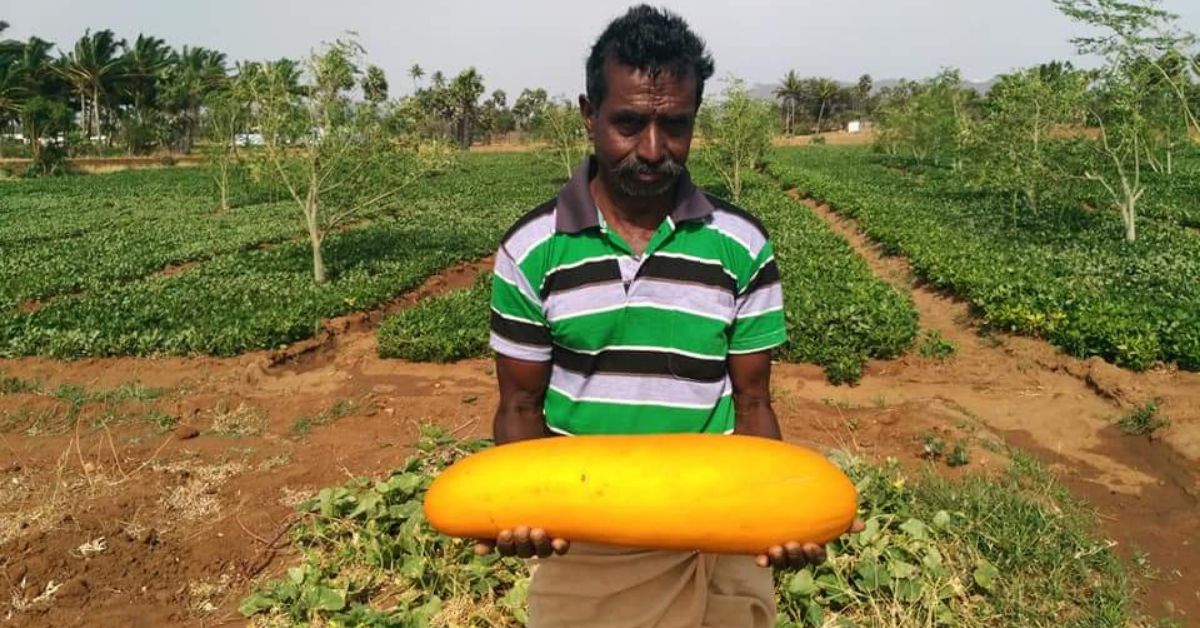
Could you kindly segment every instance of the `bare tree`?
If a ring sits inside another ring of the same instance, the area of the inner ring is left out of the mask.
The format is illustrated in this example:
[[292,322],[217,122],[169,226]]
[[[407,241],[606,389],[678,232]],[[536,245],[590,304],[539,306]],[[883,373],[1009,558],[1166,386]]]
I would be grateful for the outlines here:
[[263,137],[262,170],[276,180],[293,200],[302,217],[311,245],[314,282],[325,283],[329,278],[321,247],[328,234],[351,219],[382,212],[403,188],[448,159],[448,152],[435,148],[422,150],[391,135],[376,108],[352,100],[353,91],[362,87],[365,50],[353,39],[340,39],[310,54],[304,65],[307,83],[297,90],[292,87],[285,73],[267,63],[246,85],[251,94],[255,122]]

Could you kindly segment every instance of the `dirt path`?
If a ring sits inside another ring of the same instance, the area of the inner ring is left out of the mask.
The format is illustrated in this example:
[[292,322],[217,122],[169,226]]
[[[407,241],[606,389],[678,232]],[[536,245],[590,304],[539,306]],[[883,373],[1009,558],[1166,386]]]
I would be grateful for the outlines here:
[[[1138,374],[1119,369],[1099,359],[1081,360],[1062,355],[1048,343],[1025,337],[983,335],[973,326],[968,305],[914,280],[906,259],[882,255],[881,248],[863,235],[854,222],[807,198],[803,202],[849,242],[878,275],[912,296],[923,329],[936,331],[959,346],[955,358],[942,365],[911,355],[897,361],[874,363],[860,385],[849,390],[820,385],[810,386],[806,397],[831,396],[859,405],[880,397],[906,404],[948,404],[1051,465],[1075,495],[1088,499],[1100,512],[1106,534],[1118,542],[1118,551],[1126,558],[1144,554],[1160,576],[1145,595],[1149,611],[1200,622],[1200,544],[1192,540],[1200,524],[1200,476],[1196,473],[1200,452],[1200,374],[1165,371]],[[1161,412],[1173,421],[1153,439],[1122,434],[1114,425],[1114,420],[1156,396],[1161,399]]]
[[[374,329],[383,314],[468,283],[490,266],[487,260],[449,270],[384,309],[332,320],[316,338],[283,349],[232,358],[112,359],[65,362],[35,358],[0,362],[0,478],[0,625],[218,625],[239,623],[236,604],[253,586],[254,575],[278,574],[295,555],[275,542],[297,503],[320,488],[341,483],[353,475],[385,473],[402,462],[422,423],[436,423],[462,436],[486,436],[497,395],[490,360],[473,360],[451,365],[410,364],[376,357]],[[1148,598],[1152,612],[1194,620],[1200,613],[1193,583],[1200,560],[1190,539],[1196,512],[1196,480],[1185,461],[1161,443],[1119,436],[1107,425],[1122,409],[1116,401],[1160,392],[1175,423],[1167,433],[1173,444],[1196,422],[1185,410],[1197,406],[1197,388],[1169,373],[1132,376],[1102,364],[1063,359],[1042,343],[1020,338],[980,339],[967,323],[966,307],[911,284],[901,261],[881,257],[846,223],[823,211],[882,275],[913,293],[925,327],[938,330],[961,345],[957,357],[944,364],[913,357],[872,364],[859,387],[830,387],[817,367],[780,364],[775,374],[776,406],[788,440],[919,464],[925,436],[969,443],[970,465],[950,473],[992,469],[1004,462],[986,446],[1002,438],[1030,449],[1059,470],[1077,493],[1095,501],[1104,514],[1107,529],[1127,554],[1140,547],[1162,574]],[[83,390],[124,401],[88,401],[71,410]],[[40,381],[42,391],[16,392],[18,382]]]

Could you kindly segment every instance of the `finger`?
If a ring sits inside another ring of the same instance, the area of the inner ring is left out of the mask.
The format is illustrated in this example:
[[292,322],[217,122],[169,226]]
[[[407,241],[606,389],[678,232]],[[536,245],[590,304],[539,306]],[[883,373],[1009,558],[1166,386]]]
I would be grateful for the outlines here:
[[513,556],[516,552],[512,530],[505,529],[498,534],[495,547],[501,556]]
[[787,566],[792,569],[800,569],[806,564],[807,560],[803,546],[797,542],[793,541],[785,544],[784,549],[787,556]]
[[810,543],[803,546],[803,552],[806,558],[807,562],[817,566],[826,561],[826,553],[824,547],[822,546]]
[[530,538],[530,529],[526,526],[519,526],[513,530],[514,544],[517,556],[521,558],[531,558],[534,554],[533,544]]
[[865,522],[860,518],[856,517],[852,523],[849,531],[852,533],[862,532],[865,528]]
[[534,554],[540,558],[545,558],[550,556],[553,552],[550,536],[542,528],[536,528],[530,531],[530,540],[533,547]]
[[553,539],[551,544],[555,553],[559,555],[564,555],[570,550],[570,542],[565,539],[556,538]]
[[495,549],[496,541],[478,540],[474,546],[474,553],[479,556],[485,556],[491,553]]
[[778,568],[786,568],[788,561],[786,552],[783,546],[776,545],[768,549],[768,556],[772,566]]
[[755,561],[758,566],[762,568],[767,568],[771,566],[771,562],[770,557],[766,554],[759,554],[755,557]]

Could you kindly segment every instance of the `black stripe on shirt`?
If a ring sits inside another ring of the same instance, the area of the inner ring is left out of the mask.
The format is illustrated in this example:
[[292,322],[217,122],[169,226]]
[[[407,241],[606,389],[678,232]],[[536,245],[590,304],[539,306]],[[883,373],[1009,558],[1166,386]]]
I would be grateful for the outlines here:
[[551,337],[548,327],[518,321],[503,317],[493,309],[491,316],[491,330],[507,339],[520,344],[536,346],[549,346],[551,342]]
[[605,350],[596,354],[580,353],[555,344],[552,355],[553,362],[564,369],[585,375],[600,373],[613,373],[643,375],[670,376],[699,381],[721,381],[725,376],[728,369],[723,359],[703,359],[663,351],[643,350]]
[[556,270],[547,275],[540,291],[540,297],[544,302],[551,293],[569,290],[593,284],[620,281],[622,277],[620,267],[617,260],[609,258],[585,263],[573,267]]
[[781,280],[779,269],[774,259],[771,259],[763,266],[743,291],[743,295],[750,294],[759,289],[776,284]]
[[676,257],[652,255],[642,265],[638,274],[639,278],[650,278],[705,285],[725,290],[732,294],[736,293],[736,281],[726,273],[721,265],[705,263]]

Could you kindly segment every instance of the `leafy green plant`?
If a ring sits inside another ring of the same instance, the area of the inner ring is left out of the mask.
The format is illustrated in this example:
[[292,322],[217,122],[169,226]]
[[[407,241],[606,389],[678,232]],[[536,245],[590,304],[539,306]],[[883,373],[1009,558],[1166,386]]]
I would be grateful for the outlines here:
[[1157,430],[1170,425],[1170,419],[1159,415],[1159,399],[1153,399],[1123,416],[1117,422],[1117,426],[1125,433],[1131,435],[1137,435],[1152,436]]
[[967,465],[970,461],[966,441],[956,441],[951,451],[946,457],[947,464],[951,467],[958,467]]
[[324,489],[314,498],[297,506],[306,515],[293,531],[292,540],[305,553],[301,564],[288,570],[287,578],[268,582],[242,601],[240,609],[246,617],[263,614],[293,622],[351,625],[428,626],[435,615],[457,609],[465,625],[513,625],[524,621],[524,566],[519,560],[474,556],[470,542],[441,536],[429,527],[422,514],[422,498],[436,472],[462,456],[487,446],[485,441],[458,442],[440,430],[426,428],[417,446],[417,453],[390,475],[380,480],[357,479],[342,487]]
[[[910,164],[853,147],[779,149],[770,169],[778,177],[857,222],[887,252],[906,255],[916,275],[933,287],[964,297],[985,326],[1044,338],[1075,356],[1101,356],[1120,366],[1142,371],[1159,361],[1173,362],[1185,370],[1200,370],[1200,240],[1179,224],[1194,207],[1192,188],[1179,184],[1159,188],[1155,202],[1147,201],[1136,244],[1123,242],[1122,225],[1072,204],[1051,205],[1056,197],[1080,198],[1066,193],[1044,198],[1041,212],[1010,212],[1008,197],[966,189],[961,176],[951,170],[925,165],[916,172]],[[1192,171],[1200,165],[1195,153],[1180,161],[1179,169]],[[1073,151],[1068,143],[1047,150]],[[1149,219],[1152,205],[1159,213]]]
[[945,361],[949,359],[957,352],[958,348],[957,344],[950,340],[943,337],[939,331],[935,330],[927,330],[923,335],[917,350],[921,356],[928,359],[940,361]]
[[[1010,469],[997,476],[972,475],[953,482],[932,474],[907,477],[894,460],[878,465],[840,453],[832,457],[854,480],[866,529],[830,543],[828,562],[798,572],[776,572],[780,627],[853,625],[948,626],[1036,625],[1053,616],[1075,626],[1123,626],[1132,619],[1131,586],[1109,543],[1093,538],[1094,515],[1069,497],[1035,461],[1016,452]],[[264,582],[240,604],[242,614],[272,623],[401,626],[458,625],[481,626],[522,626],[529,577],[518,560],[473,556],[470,543],[435,534],[423,519],[420,502],[437,472],[460,457],[488,446],[486,441],[457,441],[440,429],[426,428],[413,456],[401,468],[378,480],[358,478],[341,487],[327,488],[297,508],[304,515],[291,534],[303,557],[282,577]]]
[[[404,222],[384,213],[359,216],[363,220],[331,233],[325,241],[331,284],[319,288],[312,285],[311,246],[294,240],[294,218],[270,203],[271,194],[250,189],[233,202],[235,208],[216,216],[193,199],[204,196],[210,184],[206,168],[121,173],[63,180],[55,187],[42,180],[14,182],[6,192],[5,220],[0,226],[0,245],[13,252],[0,260],[0,356],[47,355],[62,357],[164,354],[231,355],[255,349],[269,349],[315,335],[325,319],[381,306],[448,265],[488,255],[511,221],[555,192],[554,169],[532,155],[466,155],[455,168],[428,177],[427,184],[405,188],[394,203],[404,208]],[[21,311],[20,304],[39,299],[38,307]],[[161,274],[165,266],[195,263]]]
[[387,318],[381,323],[377,331],[377,346],[380,357],[426,362],[448,362],[485,355],[488,351],[491,273],[483,273],[469,288],[453,291],[421,302],[413,308]]
[[921,456],[928,459],[939,459],[943,456],[946,446],[946,441],[930,433],[925,433],[922,438],[922,449]]
[[141,416],[142,420],[157,426],[160,432],[164,432],[173,429],[178,423],[178,417],[158,409],[153,409],[146,412]]

